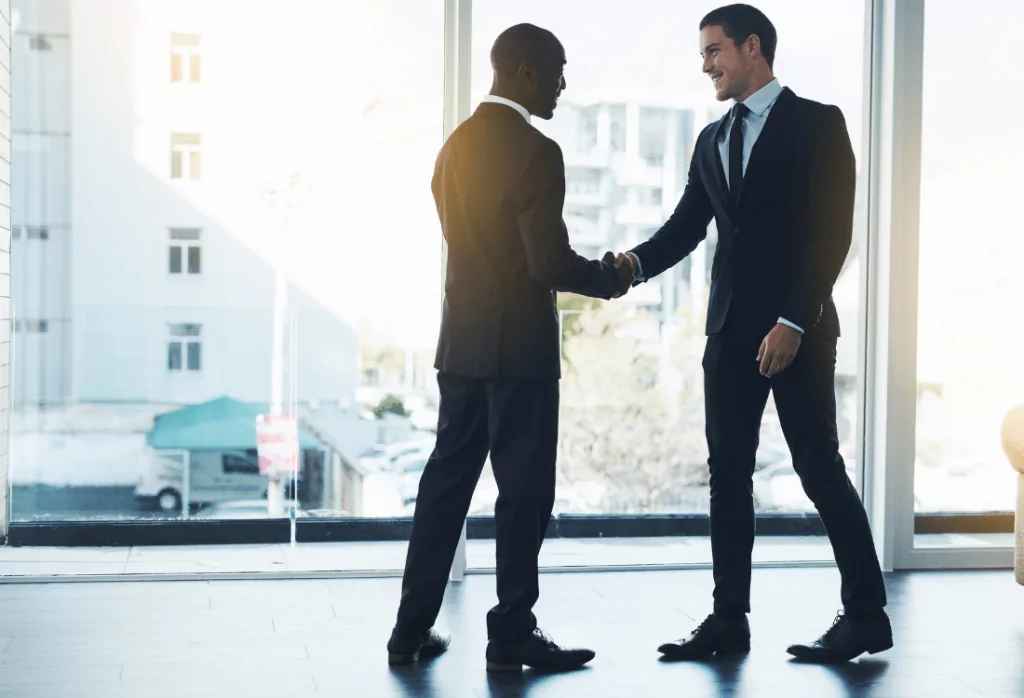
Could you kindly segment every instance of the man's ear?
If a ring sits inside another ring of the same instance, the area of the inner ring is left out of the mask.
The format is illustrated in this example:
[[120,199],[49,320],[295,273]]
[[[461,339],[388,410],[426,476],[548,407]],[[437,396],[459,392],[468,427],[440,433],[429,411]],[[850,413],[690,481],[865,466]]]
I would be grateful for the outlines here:
[[749,57],[760,54],[761,50],[760,37],[755,34],[751,34],[744,43],[744,47],[747,51]]
[[520,64],[517,73],[520,80],[527,84],[533,84],[536,80],[536,69],[530,63],[524,62]]

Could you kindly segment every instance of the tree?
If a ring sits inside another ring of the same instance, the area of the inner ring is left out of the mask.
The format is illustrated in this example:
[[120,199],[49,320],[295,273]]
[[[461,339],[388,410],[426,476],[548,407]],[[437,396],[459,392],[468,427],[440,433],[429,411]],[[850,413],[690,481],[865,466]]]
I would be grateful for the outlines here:
[[605,511],[649,511],[707,508],[706,444],[704,439],[702,357],[704,345],[703,317],[689,317],[684,311],[673,324],[661,326],[655,317],[643,310],[633,312],[626,303],[610,302],[579,314],[571,332],[565,336],[558,479],[563,487],[579,482],[597,482],[605,485]]
[[399,398],[391,394],[385,396],[374,410],[374,414],[377,419],[381,419],[387,414],[391,414],[399,416],[408,416],[403,404]]

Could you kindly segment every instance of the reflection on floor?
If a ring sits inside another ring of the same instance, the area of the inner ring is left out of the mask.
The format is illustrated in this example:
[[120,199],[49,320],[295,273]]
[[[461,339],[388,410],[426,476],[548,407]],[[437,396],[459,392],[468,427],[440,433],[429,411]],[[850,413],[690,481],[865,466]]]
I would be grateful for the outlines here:
[[[260,573],[272,576],[323,576],[333,574],[401,574],[407,543],[400,542],[302,543],[296,545],[166,546],[119,548],[0,548],[0,580],[26,577],[91,576],[104,579],[121,575],[149,576],[230,575]],[[711,555],[708,537],[663,537],[659,538],[551,539],[542,547],[541,566],[550,569],[593,567],[710,565]],[[755,562],[766,566],[792,562],[832,564],[832,552],[825,537],[762,537],[755,544]],[[920,547],[939,548],[951,545],[961,547],[1012,546],[1013,534],[977,535],[917,535],[916,544]],[[470,540],[467,546],[467,560],[471,571],[494,571],[494,540]]]
[[1024,696],[1024,589],[1014,584],[1011,572],[926,572],[889,575],[890,608],[897,645],[892,651],[836,668],[791,664],[783,650],[789,642],[816,637],[829,625],[838,604],[838,574],[833,568],[756,569],[753,588],[753,651],[743,662],[659,663],[656,645],[686,633],[710,610],[711,576],[707,570],[544,574],[537,612],[543,627],[565,644],[588,644],[599,653],[591,668],[565,675],[487,676],[484,670],[485,612],[493,602],[494,577],[479,574],[449,587],[439,622],[454,634],[451,652],[428,665],[397,670],[387,668],[384,649],[399,593],[399,579],[13,584],[0,587],[0,697],[15,698],[179,698],[183,695],[310,698],[318,696],[478,698],[504,696],[670,697],[906,698],[987,696],[1005,698]]
[[[406,551],[406,542],[370,542],[362,543],[303,543],[295,545],[170,546],[119,548],[0,548],[0,579],[75,575],[105,578],[121,575],[147,576],[232,575],[260,573],[272,576],[326,576],[332,574],[401,574]],[[555,539],[546,542],[541,553],[541,566],[550,569],[594,567],[710,565],[711,555],[708,537],[663,537],[659,538]],[[755,562],[764,566],[795,562],[832,564],[832,552],[825,537],[761,537],[755,542]],[[1013,546],[1013,534],[955,534],[951,535],[918,535],[915,543],[920,547],[939,548],[954,545],[958,547]],[[470,540],[467,546],[467,560],[471,571],[494,571],[494,540]],[[1011,554],[1007,552],[1007,565],[1012,564]]]
[[[263,573],[282,575],[380,572],[399,575],[404,565],[407,542],[336,543],[302,543],[294,545],[168,546],[124,548],[0,548],[0,578],[55,575],[174,575]],[[663,537],[657,538],[581,539],[551,539],[543,545],[540,564],[547,568],[592,566],[605,567],[648,565],[708,565],[711,559],[709,538],[704,537]],[[796,562],[830,563],[833,557],[825,537],[761,537],[755,547],[755,560],[765,564]],[[493,571],[495,546],[494,540],[472,540],[467,542],[467,560],[471,570]]]

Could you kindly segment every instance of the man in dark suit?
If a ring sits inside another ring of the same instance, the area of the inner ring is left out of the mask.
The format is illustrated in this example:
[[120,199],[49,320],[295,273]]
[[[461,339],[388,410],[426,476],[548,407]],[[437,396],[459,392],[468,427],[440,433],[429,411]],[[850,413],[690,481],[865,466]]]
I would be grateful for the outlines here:
[[437,158],[432,188],[448,252],[444,306],[435,366],[439,370],[440,406],[436,445],[420,481],[397,621],[388,646],[391,663],[409,663],[444,652],[450,640],[433,629],[471,497],[489,452],[499,494],[495,507],[498,603],[488,614],[487,669],[520,671],[523,665],[550,670],[577,668],[594,658],[593,651],[562,649],[538,629],[532,609],[538,598],[538,556],[554,503],[560,367],[560,325],[556,303],[556,290],[607,299],[625,293],[633,278],[627,269],[613,267],[614,255],[600,262],[583,259],[571,249],[562,216],[565,189],[564,168],[560,147],[530,124],[531,115],[549,120],[564,89],[565,51],[552,33],[531,25],[517,25],[500,34],[492,50],[494,81],[490,95],[448,139]]
[[750,649],[749,600],[755,521],[752,482],[761,418],[771,391],[796,472],[825,525],[842,577],[843,612],[819,641],[789,647],[789,653],[806,660],[841,661],[892,647],[884,584],[865,509],[847,474],[838,448],[834,378],[839,321],[831,293],[851,244],[856,164],[841,110],[802,98],[778,83],[772,72],[777,33],[765,14],[748,5],[736,4],[713,11],[700,24],[700,43],[704,72],[712,79],[718,99],[736,101],[729,113],[699,134],[682,199],[663,227],[646,242],[616,259],[641,282],[654,278],[686,257],[704,238],[712,217],[720,234],[712,266],[704,362],[707,442],[709,447],[711,540],[714,570],[714,613],[687,638],[660,647],[668,658],[691,659]]

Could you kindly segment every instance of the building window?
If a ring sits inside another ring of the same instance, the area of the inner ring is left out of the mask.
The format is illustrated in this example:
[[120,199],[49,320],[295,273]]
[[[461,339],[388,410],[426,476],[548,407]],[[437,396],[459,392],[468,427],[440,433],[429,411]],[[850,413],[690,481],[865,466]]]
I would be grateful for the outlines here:
[[17,332],[40,334],[48,332],[48,321],[44,319],[19,319],[14,321],[14,331]]
[[662,165],[665,155],[667,133],[668,115],[665,110],[653,108],[640,108],[639,137],[640,157],[646,161],[650,166],[658,167]]
[[171,37],[171,81],[178,83],[184,82],[199,83],[201,78],[201,35],[191,34],[173,33]]
[[44,226],[26,226],[26,239],[49,240],[49,235],[48,228]]
[[625,105],[612,105],[610,109],[610,145],[612,153],[625,153],[626,149],[626,109]]
[[579,130],[577,136],[577,151],[581,154],[587,154],[592,152],[598,147],[598,113],[596,108],[586,108],[580,111],[579,118]]
[[584,169],[573,169],[568,172],[566,180],[567,192],[571,194],[588,195],[598,194],[601,190],[602,172],[601,170],[590,168]]
[[643,206],[660,206],[662,203],[662,189],[659,187],[640,187],[638,191],[638,203]]
[[181,274],[185,273],[197,275],[201,273],[201,249],[199,241],[200,235],[200,229],[192,228],[170,228],[169,262],[169,274]]
[[31,36],[29,42],[30,50],[37,51],[48,51],[52,50],[52,45],[46,37],[42,36]]
[[259,465],[257,453],[256,449],[248,449],[246,450],[222,454],[222,471],[226,474],[232,474],[259,475]]
[[171,139],[171,179],[199,179],[201,174],[201,138],[200,134],[180,133],[173,133]]
[[201,371],[201,324],[175,323],[169,326],[168,359],[168,371],[179,372],[184,370]]

